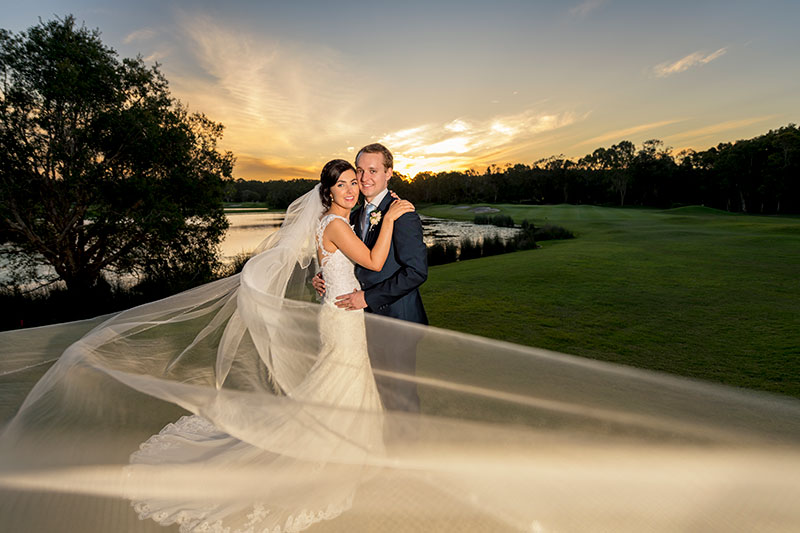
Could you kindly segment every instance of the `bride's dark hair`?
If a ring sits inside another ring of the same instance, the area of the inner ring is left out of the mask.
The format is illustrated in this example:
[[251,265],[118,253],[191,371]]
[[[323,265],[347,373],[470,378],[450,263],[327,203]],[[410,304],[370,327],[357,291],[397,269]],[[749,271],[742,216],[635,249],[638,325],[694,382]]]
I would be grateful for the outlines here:
[[319,191],[322,203],[326,210],[330,208],[331,204],[331,198],[330,191],[333,186],[338,180],[341,174],[348,170],[352,170],[355,174],[355,169],[352,164],[345,160],[339,159],[335,159],[326,163],[323,168],[320,175],[320,181],[321,185]]

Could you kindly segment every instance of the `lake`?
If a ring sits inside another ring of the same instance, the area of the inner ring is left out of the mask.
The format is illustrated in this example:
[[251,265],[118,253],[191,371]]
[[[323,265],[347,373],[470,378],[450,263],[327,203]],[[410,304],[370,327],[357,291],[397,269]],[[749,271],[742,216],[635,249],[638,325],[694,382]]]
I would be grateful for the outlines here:
[[[244,253],[250,254],[264,238],[277,231],[284,219],[284,212],[228,209],[226,213],[230,226],[221,245],[222,262],[230,262],[238,255]],[[519,230],[515,228],[502,228],[489,225],[478,225],[466,222],[424,216],[420,215],[423,226],[423,238],[427,247],[437,243],[459,245],[462,239],[470,238],[479,243],[484,239],[496,236],[505,241],[514,236]],[[38,269],[40,279],[52,278],[54,272],[51,267],[43,266]],[[8,281],[11,273],[8,268],[0,267],[0,282]],[[135,281],[134,277],[123,276],[118,280],[129,283]],[[39,282],[30,282],[22,288],[32,288],[40,284]],[[115,274],[105,273],[108,279],[114,279]]]
[[[280,227],[284,216],[282,212],[257,211],[249,210],[226,210],[230,226],[221,247],[223,260],[229,261],[239,254],[244,253],[250,253],[265,238],[276,231]],[[426,246],[431,246],[436,243],[459,245],[462,239],[470,238],[480,243],[484,239],[496,236],[505,241],[516,235],[519,230],[515,228],[502,228],[489,225],[478,225],[466,222],[424,216],[420,215],[423,227],[423,238]]]

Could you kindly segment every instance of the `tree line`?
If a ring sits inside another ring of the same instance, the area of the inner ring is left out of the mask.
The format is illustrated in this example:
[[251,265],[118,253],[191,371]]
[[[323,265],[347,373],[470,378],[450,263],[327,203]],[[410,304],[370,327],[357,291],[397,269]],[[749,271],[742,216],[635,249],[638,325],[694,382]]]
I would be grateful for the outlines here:
[[507,165],[503,168],[491,165],[483,174],[473,170],[418,174],[408,182],[398,180],[392,185],[399,194],[417,202],[450,203],[500,203],[629,205],[667,208],[678,205],[702,205],[735,212],[769,214],[800,212],[800,131],[793,123],[754,138],[730,143],[723,143],[704,151],[684,150],[676,155],[661,140],[647,140],[638,149],[631,141],[622,141],[609,147],[600,147],[576,161],[560,156],[553,156],[528,164]]
[[[790,124],[754,138],[721,144],[704,151],[684,150],[676,154],[659,139],[647,140],[638,148],[627,139],[609,147],[601,147],[576,160],[554,155],[529,164],[490,165],[484,172],[474,170],[419,173],[412,178],[400,175],[392,180],[391,187],[401,196],[417,203],[475,203],[578,204],[657,207],[662,208],[684,205],[703,205],[733,212],[764,214],[800,213],[800,131],[796,125]],[[240,179],[228,186],[227,200],[232,201],[262,201],[274,208],[284,209],[291,200],[314,186],[316,180],[300,180],[259,182]]]

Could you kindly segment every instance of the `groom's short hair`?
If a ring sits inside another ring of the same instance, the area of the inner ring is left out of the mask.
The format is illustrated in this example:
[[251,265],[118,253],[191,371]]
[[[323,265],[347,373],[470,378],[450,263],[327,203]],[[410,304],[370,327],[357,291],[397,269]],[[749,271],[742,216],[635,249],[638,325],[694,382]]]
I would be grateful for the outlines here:
[[393,167],[393,157],[390,151],[386,147],[379,143],[374,143],[365,146],[360,149],[355,159],[356,166],[357,166],[359,157],[364,153],[379,153],[383,155],[384,161],[384,169],[386,170]]

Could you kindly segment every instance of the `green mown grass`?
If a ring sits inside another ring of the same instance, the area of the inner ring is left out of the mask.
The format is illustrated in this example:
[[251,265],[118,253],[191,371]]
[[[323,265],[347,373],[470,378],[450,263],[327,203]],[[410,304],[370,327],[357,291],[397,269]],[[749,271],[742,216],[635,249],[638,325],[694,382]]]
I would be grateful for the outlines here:
[[[541,226],[546,222],[563,226],[577,234],[574,240],[545,242],[540,249],[432,267],[422,292],[431,325],[586,357],[800,397],[800,217],[771,217],[736,215],[697,206],[665,210],[563,205],[545,206],[494,205],[519,223],[525,218]],[[475,214],[449,205],[417,206],[424,215],[471,220]]]

